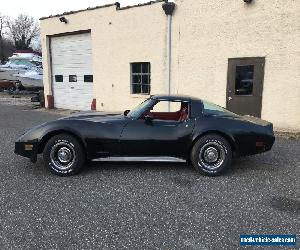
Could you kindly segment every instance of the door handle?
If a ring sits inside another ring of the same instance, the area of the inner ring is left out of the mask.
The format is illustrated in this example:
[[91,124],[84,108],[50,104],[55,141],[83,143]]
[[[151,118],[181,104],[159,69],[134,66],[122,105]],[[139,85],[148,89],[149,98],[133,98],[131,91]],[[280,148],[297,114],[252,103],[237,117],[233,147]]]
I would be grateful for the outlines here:
[[228,97],[228,101],[231,101],[232,99],[232,97]]

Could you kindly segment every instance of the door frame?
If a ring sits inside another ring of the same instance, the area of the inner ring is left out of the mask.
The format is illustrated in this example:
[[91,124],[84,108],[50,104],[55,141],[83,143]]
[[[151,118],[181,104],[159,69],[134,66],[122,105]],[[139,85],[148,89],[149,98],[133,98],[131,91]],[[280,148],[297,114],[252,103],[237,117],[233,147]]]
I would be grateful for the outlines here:
[[259,61],[252,64],[254,65],[258,64],[262,67],[261,76],[260,74],[261,84],[261,90],[259,98],[260,98],[260,102],[259,113],[258,117],[261,117],[262,109],[263,94],[264,86],[265,67],[266,61],[266,57],[235,57],[231,58],[228,58],[227,71],[227,77],[226,96],[226,108],[230,107],[229,106],[229,100],[230,82],[230,62],[233,61],[255,60]]

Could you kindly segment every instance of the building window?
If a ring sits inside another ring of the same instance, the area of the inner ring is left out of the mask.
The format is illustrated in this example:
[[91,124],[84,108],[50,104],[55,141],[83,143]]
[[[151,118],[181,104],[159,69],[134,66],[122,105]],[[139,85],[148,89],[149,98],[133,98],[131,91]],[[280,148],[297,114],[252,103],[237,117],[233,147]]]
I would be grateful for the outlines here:
[[55,75],[55,82],[63,82],[63,75]]
[[84,75],[84,82],[93,82],[93,75]]
[[77,82],[77,76],[75,75],[69,75],[69,82]]
[[254,65],[249,65],[245,66],[238,66],[236,67],[235,84],[235,94],[238,95],[252,95],[253,91],[254,73]]
[[151,88],[151,67],[149,62],[144,62],[140,63],[131,63],[131,93],[134,94],[150,94]]

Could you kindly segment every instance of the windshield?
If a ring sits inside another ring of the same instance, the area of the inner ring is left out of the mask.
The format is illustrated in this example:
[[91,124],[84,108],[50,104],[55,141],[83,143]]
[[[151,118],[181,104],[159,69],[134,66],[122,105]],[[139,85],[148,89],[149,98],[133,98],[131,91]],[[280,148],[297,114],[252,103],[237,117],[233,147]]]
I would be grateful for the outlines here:
[[149,108],[153,105],[153,101],[152,99],[148,99],[142,103],[135,108],[131,111],[129,112],[127,116],[131,118],[136,119],[140,118],[141,115]]
[[203,106],[204,114],[207,115],[225,115],[236,116],[236,114],[232,112],[231,112],[224,108],[215,104],[205,101],[203,101]]

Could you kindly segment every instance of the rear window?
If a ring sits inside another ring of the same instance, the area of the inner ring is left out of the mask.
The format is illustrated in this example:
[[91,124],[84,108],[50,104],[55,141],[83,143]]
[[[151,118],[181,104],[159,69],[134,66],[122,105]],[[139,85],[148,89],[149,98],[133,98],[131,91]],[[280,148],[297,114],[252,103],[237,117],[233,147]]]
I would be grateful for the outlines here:
[[232,116],[233,115],[237,115],[234,113],[229,111],[222,107],[212,103],[211,102],[203,101],[203,111],[205,115],[228,115]]

